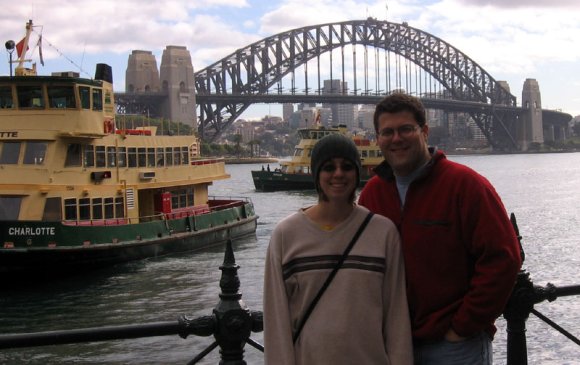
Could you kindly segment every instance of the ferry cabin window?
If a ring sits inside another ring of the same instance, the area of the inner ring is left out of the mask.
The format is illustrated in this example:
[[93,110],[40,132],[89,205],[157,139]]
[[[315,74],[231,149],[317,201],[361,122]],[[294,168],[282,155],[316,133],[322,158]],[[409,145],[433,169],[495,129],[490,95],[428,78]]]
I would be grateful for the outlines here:
[[114,213],[114,201],[112,197],[106,197],[108,198],[104,198],[104,207],[105,219],[111,219],[115,218]]
[[361,158],[367,158],[368,156],[368,151],[366,150],[362,150],[361,153]]
[[193,206],[193,196],[192,187],[187,189],[182,189],[176,190],[171,192],[172,196],[172,209],[185,208],[183,207]]
[[23,163],[26,164],[32,164],[39,165],[44,163],[47,147],[47,142],[30,142],[30,141],[26,143],[25,147]]
[[151,148],[147,148],[147,161],[148,167],[155,167],[155,148],[149,147]]
[[22,197],[14,196],[0,196],[0,221],[17,220],[19,216],[20,207],[21,205]]
[[40,109],[44,108],[45,104],[43,99],[42,86],[40,85],[22,86],[17,86],[18,104],[20,108],[31,108]]
[[72,166],[81,166],[81,157],[82,149],[80,144],[74,143],[72,144],[68,144],[67,149],[67,151],[65,161],[65,167]]
[[1,147],[2,147],[0,154],[0,164],[17,164],[19,159],[21,142],[4,142]]
[[65,220],[77,220],[77,210],[76,199],[72,198],[70,198],[64,200],[64,206]]
[[65,220],[70,220],[74,221],[81,220],[98,220],[107,219],[122,218],[125,216],[124,211],[124,201],[123,197],[108,197],[106,198],[79,198],[81,199],[70,198],[64,200],[64,206]]
[[60,197],[50,197],[46,199],[43,214],[42,221],[49,222],[57,222],[62,220],[62,215],[61,211],[62,201]]
[[90,109],[90,87],[80,86],[79,89],[79,95],[81,103],[81,108],[84,109]]
[[79,212],[79,220],[89,220],[91,219],[90,198],[82,198],[78,200]]
[[94,146],[90,145],[85,145],[84,148],[84,166],[87,167],[93,167],[95,163],[95,155]]
[[103,110],[103,102],[102,89],[100,89],[94,88],[92,92],[93,92],[93,110],[99,111]]
[[139,148],[137,149],[138,161],[138,167],[146,167],[147,165],[147,159],[146,148],[142,147],[144,148]]
[[136,167],[137,165],[137,149],[133,147],[129,147],[131,148],[128,148],[128,167]]
[[105,167],[106,165],[106,159],[105,146],[96,146],[95,151],[95,159],[96,167]]
[[103,199],[101,198],[93,198],[92,201],[92,219],[95,220],[99,220],[103,219]]
[[105,93],[104,101],[105,105],[110,105],[114,103],[112,103],[111,92],[108,90],[106,90]]
[[294,156],[302,156],[303,150],[303,149],[296,148],[294,154]]
[[48,99],[50,108],[76,108],[74,89],[73,85],[59,86],[49,85],[47,88]]
[[180,165],[181,163],[181,152],[179,147],[175,147],[173,150],[173,161],[175,165]]
[[170,147],[166,147],[165,150],[165,157],[166,161],[165,161],[167,166],[171,166],[173,165],[173,161],[172,148]]
[[126,147],[118,147],[117,150],[118,150],[117,159],[118,167],[125,167],[127,166]]
[[189,158],[188,151],[188,147],[181,147],[182,160],[181,160],[183,164],[189,164]]
[[12,94],[12,87],[10,86],[1,86],[0,89],[0,109],[9,109],[14,108],[14,104]]
[[156,151],[157,161],[157,167],[163,167],[165,164],[164,154],[164,150],[161,146],[159,149],[158,147]]
[[108,146],[110,147],[106,147],[107,163],[107,167],[115,167],[116,165],[116,147],[112,146]]

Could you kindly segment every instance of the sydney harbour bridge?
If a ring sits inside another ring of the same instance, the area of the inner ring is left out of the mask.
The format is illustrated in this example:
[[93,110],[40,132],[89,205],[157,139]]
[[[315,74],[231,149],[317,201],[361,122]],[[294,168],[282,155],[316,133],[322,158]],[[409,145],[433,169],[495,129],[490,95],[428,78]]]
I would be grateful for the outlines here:
[[[495,79],[474,60],[444,40],[406,24],[370,19],[323,24],[294,29],[268,37],[238,50],[205,68],[194,73],[194,92],[197,111],[199,135],[206,141],[214,141],[252,104],[265,103],[376,104],[384,95],[400,90],[420,97],[426,108],[466,114],[475,122],[493,149],[499,151],[526,150],[531,143],[567,138],[567,125],[572,116],[558,111],[541,109],[541,96],[536,82],[527,92],[525,85],[520,106],[506,83]],[[128,92],[115,94],[119,113],[138,110],[158,110],[163,101],[171,97],[171,91],[157,92]],[[328,90],[324,85],[324,80],[340,80],[337,89]]]

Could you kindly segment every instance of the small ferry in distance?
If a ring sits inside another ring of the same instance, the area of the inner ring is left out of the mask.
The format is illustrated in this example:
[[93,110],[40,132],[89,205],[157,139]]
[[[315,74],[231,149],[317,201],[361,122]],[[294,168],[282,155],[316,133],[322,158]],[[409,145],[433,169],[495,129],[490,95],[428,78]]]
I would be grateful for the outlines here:
[[15,274],[3,278],[10,281],[25,277],[57,276],[61,273],[105,266],[115,263],[178,252],[192,251],[256,232],[257,219],[252,202],[246,198],[209,197],[208,188],[213,181],[228,178],[223,159],[201,157],[199,140],[193,134],[183,135],[169,133],[161,128],[121,121],[116,114],[111,67],[98,63],[94,79],[81,78],[77,73],[54,73],[50,76],[37,76],[35,63],[31,69],[23,67],[34,24],[28,21],[24,39],[15,46],[18,56],[15,76],[0,76],[0,274]]
[[306,190],[314,190],[315,188],[312,176],[310,162],[312,149],[319,139],[327,135],[332,134],[340,133],[351,137],[356,145],[361,157],[362,169],[360,186],[362,187],[374,173],[373,169],[383,161],[382,153],[375,140],[370,140],[367,138],[350,134],[345,125],[340,125],[336,127],[325,127],[317,123],[309,128],[302,128],[298,130],[299,138],[299,143],[295,147],[294,153],[290,160],[284,160],[279,163],[280,167],[272,169],[269,167],[251,171],[254,184],[256,190],[265,191]]

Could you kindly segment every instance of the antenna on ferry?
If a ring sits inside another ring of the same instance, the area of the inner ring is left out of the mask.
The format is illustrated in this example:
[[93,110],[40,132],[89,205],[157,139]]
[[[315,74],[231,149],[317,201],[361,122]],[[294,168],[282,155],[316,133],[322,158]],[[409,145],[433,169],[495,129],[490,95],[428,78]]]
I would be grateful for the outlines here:
[[12,55],[15,48],[15,43],[13,40],[9,40],[5,42],[5,46],[7,51],[9,54],[9,59],[10,73],[10,77],[14,76],[13,75],[13,65]]

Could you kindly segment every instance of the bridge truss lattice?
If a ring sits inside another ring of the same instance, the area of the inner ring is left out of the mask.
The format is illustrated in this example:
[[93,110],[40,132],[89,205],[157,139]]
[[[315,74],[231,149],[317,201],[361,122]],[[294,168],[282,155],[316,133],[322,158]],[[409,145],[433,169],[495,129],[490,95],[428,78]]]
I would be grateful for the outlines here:
[[[265,101],[268,95],[271,103],[277,100],[272,94],[282,95],[309,96],[314,100],[325,92],[322,79],[340,79],[344,89],[332,91],[343,95],[360,96],[384,95],[398,88],[409,92],[414,85],[416,94],[427,98],[443,98],[455,101],[464,101],[470,105],[466,109],[491,144],[498,149],[512,149],[516,147],[514,132],[516,98],[471,58],[442,39],[408,25],[370,19],[359,21],[350,21],[310,26],[291,30],[268,37],[236,51],[219,61],[195,73],[195,80],[200,120],[200,133],[205,140],[214,140],[244,111],[253,103]],[[362,52],[357,46],[362,46],[363,58],[357,66],[357,51]],[[368,47],[375,48],[374,58],[369,56]],[[384,50],[384,55],[380,56],[379,50]],[[329,63],[321,60],[324,55]],[[346,56],[352,49],[352,57]],[[350,83],[352,90],[345,87]]]

